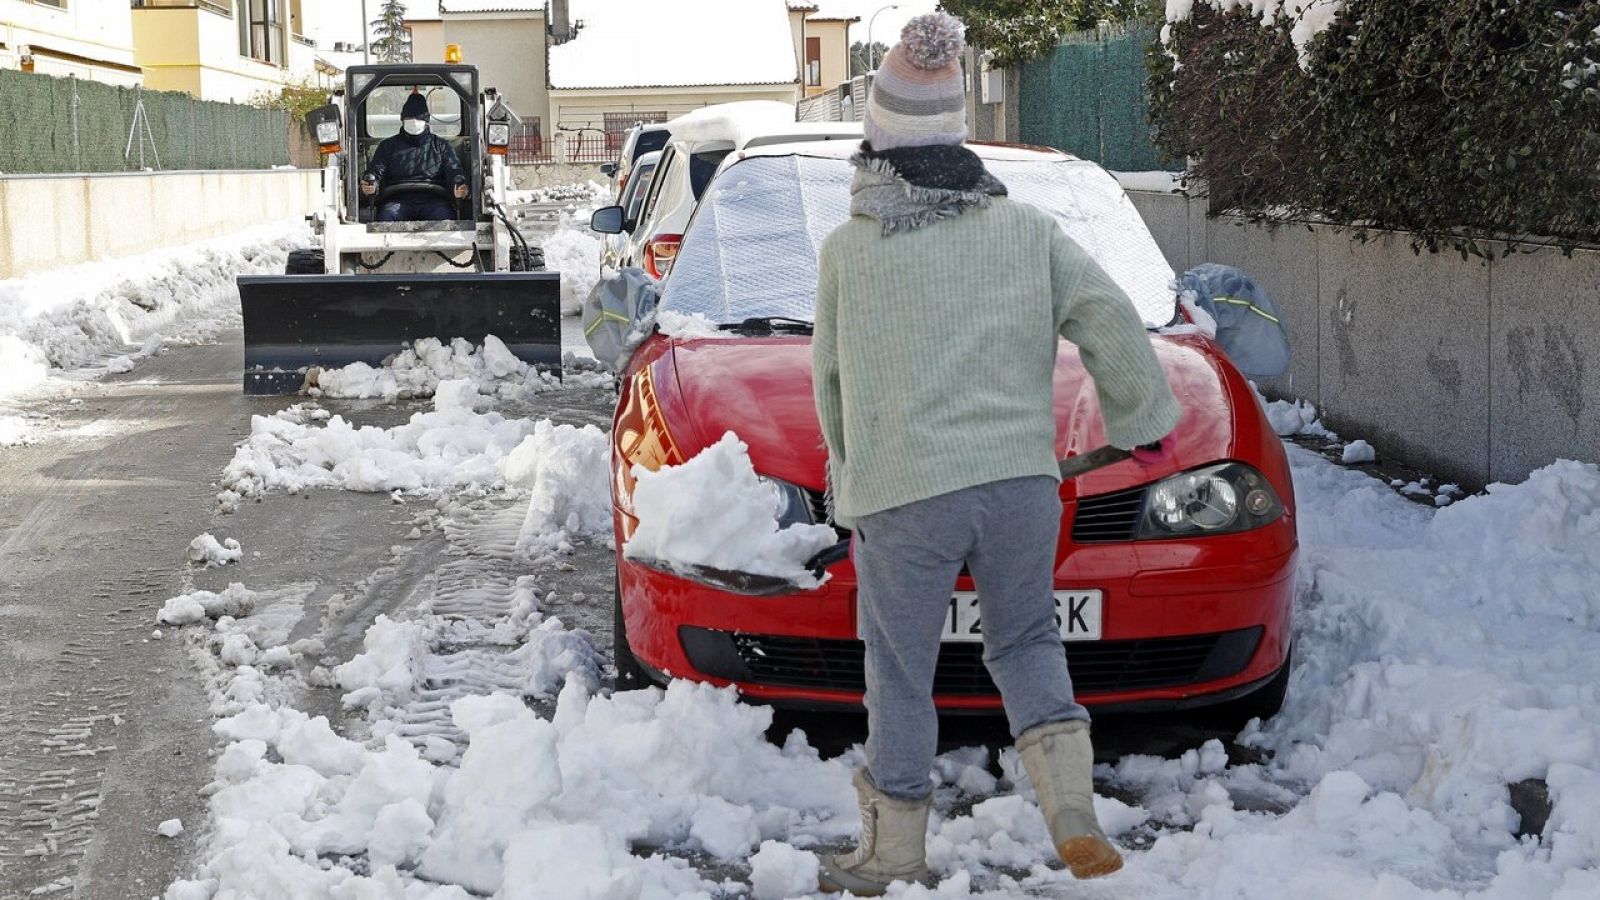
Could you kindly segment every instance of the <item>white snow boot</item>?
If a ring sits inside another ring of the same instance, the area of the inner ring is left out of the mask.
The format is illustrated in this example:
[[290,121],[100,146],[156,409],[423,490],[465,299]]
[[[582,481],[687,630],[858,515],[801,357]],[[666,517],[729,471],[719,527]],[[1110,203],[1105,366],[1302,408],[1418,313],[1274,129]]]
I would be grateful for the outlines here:
[[919,801],[900,800],[884,794],[871,784],[864,770],[857,770],[853,779],[862,816],[862,836],[854,853],[825,857],[818,877],[821,890],[828,893],[849,892],[857,896],[881,896],[894,881],[917,882],[924,880],[928,874],[925,858],[925,836],[932,797]]
[[1092,774],[1093,756],[1088,722],[1079,720],[1047,724],[1031,729],[1018,737],[1016,747],[1036,791],[1038,803],[1058,853],[1076,878],[1085,879],[1108,875],[1122,868],[1121,855],[1106,837],[1098,824],[1094,810]]

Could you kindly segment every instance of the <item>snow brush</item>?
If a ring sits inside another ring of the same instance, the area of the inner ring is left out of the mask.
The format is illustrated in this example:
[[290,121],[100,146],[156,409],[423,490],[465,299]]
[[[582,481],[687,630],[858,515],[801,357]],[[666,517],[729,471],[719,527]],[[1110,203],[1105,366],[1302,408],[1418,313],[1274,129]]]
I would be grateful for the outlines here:
[[[722,569],[710,566],[677,564],[651,559],[638,559],[634,561],[653,569],[686,578],[740,595],[768,597],[783,596],[814,589],[826,578],[828,568],[850,557],[850,542],[847,538],[817,553],[805,563],[805,567],[818,581],[818,585],[806,586],[788,578]],[[1134,457],[1134,452],[1108,445],[1059,461],[1059,471],[1064,481]]]

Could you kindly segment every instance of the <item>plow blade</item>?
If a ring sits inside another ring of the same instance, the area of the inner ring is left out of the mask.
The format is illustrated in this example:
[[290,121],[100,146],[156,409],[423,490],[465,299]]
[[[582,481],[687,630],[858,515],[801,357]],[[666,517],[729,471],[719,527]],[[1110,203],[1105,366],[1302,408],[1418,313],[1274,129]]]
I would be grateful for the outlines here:
[[501,340],[520,360],[556,370],[561,362],[560,274],[540,273],[451,274],[299,275],[239,276],[238,281],[244,326],[244,390],[246,394],[281,394],[301,391],[309,368],[338,368],[358,361],[376,366],[414,340],[433,336],[446,343],[460,337],[479,345],[490,334]]

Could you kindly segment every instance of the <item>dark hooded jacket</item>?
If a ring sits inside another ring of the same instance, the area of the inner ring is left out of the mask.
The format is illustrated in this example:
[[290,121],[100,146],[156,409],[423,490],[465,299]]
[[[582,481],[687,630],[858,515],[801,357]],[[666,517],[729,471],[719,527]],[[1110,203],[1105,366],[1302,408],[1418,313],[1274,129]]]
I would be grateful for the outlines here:
[[[402,132],[381,142],[367,167],[367,172],[378,180],[380,187],[406,182],[430,182],[445,187],[468,183],[468,179],[453,148],[448,141],[434,134],[430,130],[415,136]],[[406,100],[401,117],[429,119],[425,97],[414,93]]]

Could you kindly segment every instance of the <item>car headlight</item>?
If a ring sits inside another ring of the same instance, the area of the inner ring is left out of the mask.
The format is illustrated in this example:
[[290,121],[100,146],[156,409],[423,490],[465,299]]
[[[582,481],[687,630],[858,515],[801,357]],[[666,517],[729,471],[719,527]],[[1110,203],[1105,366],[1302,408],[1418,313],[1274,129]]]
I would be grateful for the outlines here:
[[758,476],[762,482],[772,487],[777,494],[777,519],[780,530],[793,525],[808,525],[816,523],[807,491],[800,486],[767,476]]
[[1148,489],[1145,508],[1138,533],[1140,540],[1205,534],[1234,533],[1258,528],[1277,520],[1284,512],[1282,503],[1265,477],[1256,469],[1240,463],[1225,463],[1175,475],[1156,483]]

